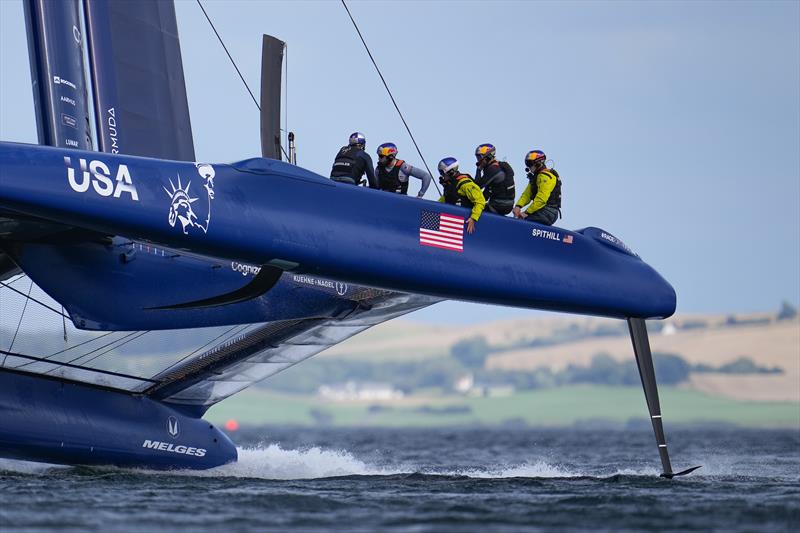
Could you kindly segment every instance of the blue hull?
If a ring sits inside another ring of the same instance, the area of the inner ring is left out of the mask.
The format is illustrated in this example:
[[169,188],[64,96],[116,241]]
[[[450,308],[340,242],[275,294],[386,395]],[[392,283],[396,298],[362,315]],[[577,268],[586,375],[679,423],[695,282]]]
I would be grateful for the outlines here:
[[237,461],[236,447],[226,435],[203,419],[188,416],[166,404],[151,399],[53,379],[0,370],[0,456],[15,459],[70,465],[105,465],[157,469],[206,469]]
[[[420,245],[420,221],[424,212],[468,217],[463,208],[335,183],[301,168],[278,161],[257,158],[232,165],[205,165],[6,143],[0,143],[0,211],[16,212],[106,233],[125,236],[205,255],[258,265],[275,264],[291,268],[295,274],[311,274],[356,284],[459,300],[614,317],[663,318],[675,313],[675,290],[653,269],[611,235],[593,228],[575,232],[487,214],[480,218],[475,234],[464,234],[462,252]],[[142,284],[136,289],[158,293],[163,289]]]

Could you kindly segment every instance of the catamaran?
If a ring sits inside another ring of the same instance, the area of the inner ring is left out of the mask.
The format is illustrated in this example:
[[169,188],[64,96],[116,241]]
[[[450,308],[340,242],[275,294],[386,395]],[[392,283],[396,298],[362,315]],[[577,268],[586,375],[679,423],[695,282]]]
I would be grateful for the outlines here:
[[[574,230],[543,226],[486,213],[474,235],[463,232],[466,209],[338,183],[296,165],[291,138],[284,144],[279,123],[283,42],[263,36],[261,110],[262,156],[226,164],[201,162],[195,157],[174,7],[171,1],[137,3],[113,0],[24,0],[39,144],[0,143],[0,299],[17,299],[46,310],[63,328],[63,343],[56,349],[27,348],[16,335],[0,348],[0,456],[61,464],[205,469],[236,461],[237,449],[227,435],[201,417],[212,405],[377,324],[447,299],[617,318],[627,321],[665,477],[683,474],[672,470],[665,440],[645,319],[663,319],[675,313],[675,290],[619,238],[597,227]],[[162,341],[166,352],[153,354],[144,362],[130,356],[130,347],[145,337]],[[442,246],[431,246],[431,232],[455,221],[462,231],[441,232]],[[191,339],[192,346],[166,350],[177,337]],[[3,311],[3,325],[13,329],[17,314]]]

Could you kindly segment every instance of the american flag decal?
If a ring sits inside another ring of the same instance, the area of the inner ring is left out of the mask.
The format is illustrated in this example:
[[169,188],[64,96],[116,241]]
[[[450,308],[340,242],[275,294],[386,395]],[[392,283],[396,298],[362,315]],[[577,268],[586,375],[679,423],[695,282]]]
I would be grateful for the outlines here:
[[423,210],[421,216],[419,235],[419,239],[420,245],[436,247],[461,252],[463,252],[463,242],[464,224],[465,220],[463,217],[441,213],[432,212]]

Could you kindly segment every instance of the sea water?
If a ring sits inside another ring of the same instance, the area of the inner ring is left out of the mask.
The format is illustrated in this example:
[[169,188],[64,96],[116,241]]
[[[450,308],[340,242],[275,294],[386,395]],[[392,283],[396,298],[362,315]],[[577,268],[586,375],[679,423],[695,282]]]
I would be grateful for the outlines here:
[[287,427],[246,428],[231,435],[241,445],[238,463],[207,471],[156,472],[114,468],[64,467],[0,460],[0,530],[127,531],[434,531],[781,531],[800,531],[800,429],[782,430],[666,428],[675,470],[700,464],[704,467],[688,476],[671,480],[659,478],[660,465],[653,435],[647,426],[626,427],[599,425],[590,429],[480,428],[445,429],[303,428]]

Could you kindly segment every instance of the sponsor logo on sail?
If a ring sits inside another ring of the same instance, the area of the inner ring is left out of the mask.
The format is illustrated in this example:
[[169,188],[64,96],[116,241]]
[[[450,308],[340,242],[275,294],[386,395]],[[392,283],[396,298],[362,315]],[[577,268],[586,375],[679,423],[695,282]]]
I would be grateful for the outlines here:
[[68,114],[62,113],[61,116],[61,120],[62,124],[68,126],[68,127],[77,128],[77,120],[75,117]]
[[[67,181],[74,192],[85,193],[91,189],[101,196],[119,198],[126,194],[134,201],[139,201],[138,193],[127,165],[121,164],[115,168],[99,160],[87,160],[82,158],[78,159],[78,169],[74,168],[70,157],[65,156],[64,161],[67,171]],[[71,145],[68,139],[66,144]]]
[[76,85],[72,82],[66,79],[59,76],[54,76],[53,79],[53,83],[56,85],[65,85],[75,90],[77,89]]
[[111,141],[110,152],[114,154],[119,153],[118,136],[117,124],[116,117],[115,108],[112,107],[107,110],[107,118],[108,132],[109,140]]

